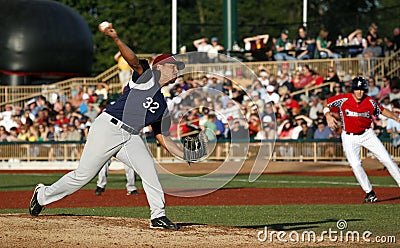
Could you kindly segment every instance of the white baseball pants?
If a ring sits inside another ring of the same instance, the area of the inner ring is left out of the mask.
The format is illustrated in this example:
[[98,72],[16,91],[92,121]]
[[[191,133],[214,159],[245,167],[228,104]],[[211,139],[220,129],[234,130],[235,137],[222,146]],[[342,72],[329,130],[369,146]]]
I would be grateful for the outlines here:
[[347,134],[344,132],[341,134],[344,152],[356,178],[363,190],[368,194],[372,189],[372,187],[365,171],[362,167],[361,163],[360,152],[362,146],[369,150],[388,170],[390,174],[394,179],[400,188],[400,171],[398,166],[392,159],[386,149],[376,135],[372,129],[368,129],[364,134],[360,135]]
[[154,161],[145,143],[139,135],[132,135],[120,128],[121,122],[116,125],[111,122],[112,116],[104,112],[98,116],[89,131],[88,139],[86,143],[77,169],[66,174],[56,182],[50,186],[46,186],[39,189],[38,194],[38,201],[40,205],[44,206],[61,199],[75,192],[91,181],[106,164],[115,153],[117,158],[123,163],[133,168],[136,173],[141,177],[143,186],[151,211],[151,219],[157,218],[165,215],[165,202],[164,193],[161,186],[155,166]]

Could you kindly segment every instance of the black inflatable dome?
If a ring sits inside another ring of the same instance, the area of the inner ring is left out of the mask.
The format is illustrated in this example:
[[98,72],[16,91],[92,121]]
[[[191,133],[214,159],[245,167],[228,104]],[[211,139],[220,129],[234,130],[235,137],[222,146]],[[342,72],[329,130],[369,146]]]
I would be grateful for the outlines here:
[[63,78],[75,76],[84,76],[90,74],[93,61],[93,42],[91,32],[85,20],[74,10],[67,6],[55,1],[47,0],[0,0],[0,21],[1,25],[0,32],[0,71],[3,75],[1,84],[11,85],[26,84],[30,84],[33,78]]

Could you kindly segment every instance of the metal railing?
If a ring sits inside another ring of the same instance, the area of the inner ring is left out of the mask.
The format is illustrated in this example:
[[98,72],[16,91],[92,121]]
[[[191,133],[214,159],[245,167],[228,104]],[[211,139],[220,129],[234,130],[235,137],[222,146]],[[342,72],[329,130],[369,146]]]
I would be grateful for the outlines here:
[[[238,63],[187,64],[185,70],[189,72],[193,78],[198,78],[208,73],[222,74],[228,70],[232,72],[232,80],[238,84],[244,85],[252,84],[247,78],[254,78],[254,75],[246,75],[243,69],[243,64],[251,69],[251,73],[258,72],[258,68],[262,67],[267,69],[273,74],[277,75],[279,70],[283,68],[287,68],[286,70],[296,69],[305,64],[318,71],[321,75],[325,75],[325,73],[330,66],[334,66],[340,76],[349,73],[354,75],[361,71],[365,75],[373,75],[377,78],[381,78],[386,74],[390,76],[400,76],[400,64],[399,59],[400,55],[400,51],[384,58],[346,58],[331,60],[333,59],[298,60],[287,62],[266,61]],[[53,93],[60,95],[64,95],[68,98],[72,97],[74,88],[81,87],[86,91],[90,87],[96,87],[98,82],[106,82],[109,86],[109,94],[119,94],[122,88],[119,82],[117,65],[115,65],[102,73],[96,77],[90,78],[72,78],[56,83],[37,86],[0,86],[0,111],[3,111],[6,104],[13,104],[23,107],[28,100],[43,95],[49,99]],[[140,57],[145,57],[149,55],[140,55]]]
[[[346,161],[346,160],[340,140],[310,140],[301,142],[294,140],[278,140],[276,141],[270,140],[261,142],[253,141],[242,146],[238,143],[232,143],[228,141],[218,142],[208,158],[208,160],[213,160],[217,161],[235,158],[235,154],[245,154],[244,157],[251,160],[256,158],[262,148],[265,155],[264,159],[270,159],[274,161],[309,161],[313,162],[326,161]],[[0,145],[0,162],[19,161],[78,161],[83,150],[84,142],[2,142]],[[167,151],[158,145],[153,141],[148,141],[147,144],[150,152],[157,161],[172,161],[177,159]],[[400,149],[397,149],[392,146],[390,140],[384,140],[383,144],[395,161],[400,161]],[[371,155],[366,149],[361,148],[361,158],[363,159]],[[245,153],[242,151],[237,152],[236,149],[245,149]]]

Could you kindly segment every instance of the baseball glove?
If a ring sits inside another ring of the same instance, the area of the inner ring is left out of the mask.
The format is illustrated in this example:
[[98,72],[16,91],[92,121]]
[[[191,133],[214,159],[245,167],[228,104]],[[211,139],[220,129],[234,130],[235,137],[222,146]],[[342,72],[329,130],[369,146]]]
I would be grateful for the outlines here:
[[197,135],[192,136],[188,136],[183,139],[183,146],[184,160],[188,162],[189,166],[191,162],[197,162],[203,157],[207,155],[207,144],[208,140],[206,135],[204,131],[200,131]]

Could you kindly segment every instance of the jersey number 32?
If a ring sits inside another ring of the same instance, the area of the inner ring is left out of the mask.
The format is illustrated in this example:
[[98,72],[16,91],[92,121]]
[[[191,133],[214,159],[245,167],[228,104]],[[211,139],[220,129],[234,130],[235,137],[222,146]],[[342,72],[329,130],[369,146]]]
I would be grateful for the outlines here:
[[159,107],[159,103],[154,101],[153,98],[149,97],[147,97],[146,100],[147,101],[143,103],[143,107],[147,109],[152,113],[154,114],[155,112]]

